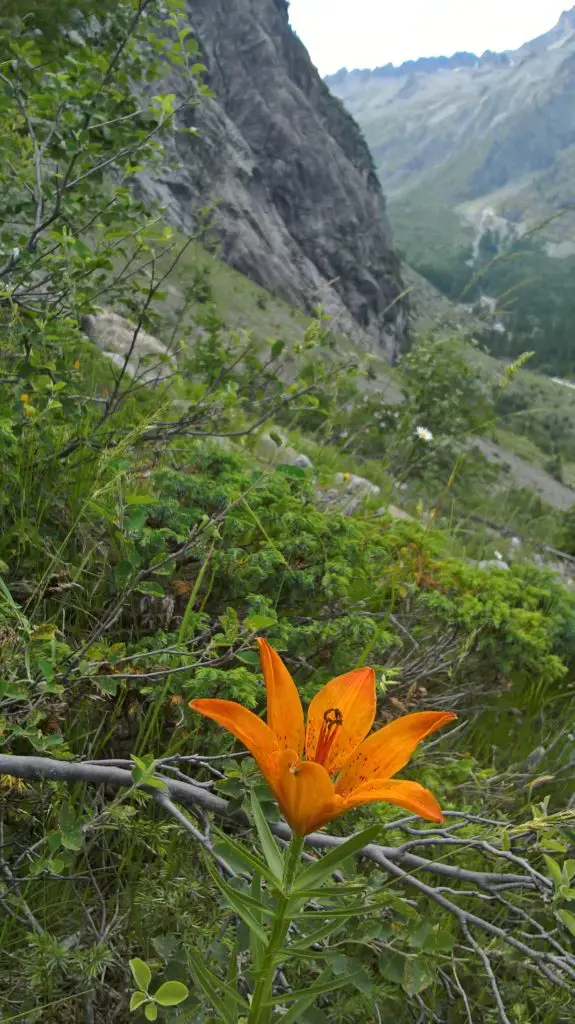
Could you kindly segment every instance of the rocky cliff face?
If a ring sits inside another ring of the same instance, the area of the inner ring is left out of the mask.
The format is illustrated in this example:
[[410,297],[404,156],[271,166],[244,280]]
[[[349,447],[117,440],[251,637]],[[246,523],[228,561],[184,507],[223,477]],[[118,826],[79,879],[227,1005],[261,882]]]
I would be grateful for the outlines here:
[[[181,131],[175,134],[170,164],[162,175],[143,175],[140,184],[145,193],[160,200],[173,224],[190,232],[199,208],[213,203],[213,228],[220,241],[222,258],[260,284],[307,311],[320,304],[337,318],[338,329],[384,348],[391,357],[402,344],[406,328],[406,306],[401,298],[402,284],[381,188],[366,144],[356,123],[324,85],[302,44],[290,28],[286,0],[189,0],[190,24],[202,50],[214,99],[184,109],[179,127],[195,125],[200,131],[197,137]],[[178,72],[171,75],[170,87],[182,97],[190,87]]]

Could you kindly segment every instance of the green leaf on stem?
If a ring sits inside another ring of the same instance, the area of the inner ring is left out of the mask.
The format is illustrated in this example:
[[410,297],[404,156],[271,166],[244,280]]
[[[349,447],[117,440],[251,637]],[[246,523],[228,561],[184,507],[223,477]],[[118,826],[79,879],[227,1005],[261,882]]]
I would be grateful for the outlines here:
[[[250,894],[253,906],[253,914],[257,923],[261,928],[262,922],[261,881],[261,875],[257,872],[253,872]],[[266,945],[261,939],[257,932],[250,928],[250,944],[251,962],[256,971],[260,970],[263,961]]]
[[379,958],[379,973],[385,979],[397,985],[402,985],[404,978],[406,957],[393,951],[389,951],[382,954]]
[[214,1008],[220,1016],[224,1024],[236,1024],[237,1016],[234,1011],[229,1010],[229,1000],[238,1005],[245,1011],[249,1011],[249,1006],[230,985],[225,984],[211,969],[206,966],[201,953],[197,950],[189,950],[189,956],[192,973],[197,984],[202,989]]
[[59,824],[60,828],[62,845],[67,849],[73,851],[78,851],[82,848],[83,842],[83,833],[81,820],[76,816],[73,808],[70,802],[65,802],[61,808],[59,818]]
[[426,960],[422,958],[408,958],[405,963],[404,976],[402,984],[406,993],[411,996],[416,995],[425,990],[431,984],[433,979],[429,972]]
[[254,790],[251,790],[251,807],[254,820],[264,855],[270,869],[273,873],[277,880],[281,883],[283,877],[284,865],[284,859],[272,834]]
[[[292,917],[299,919],[305,919],[309,921],[325,921],[329,918],[341,918],[345,919],[355,916],[365,916],[375,912],[381,911],[382,907],[387,906],[386,902],[382,900],[368,902],[364,901],[358,901],[342,906],[335,906],[330,908],[317,911],[302,911],[294,910]],[[296,893],[295,895],[301,900],[300,894]]]
[[[236,938],[232,952],[229,961],[228,971],[226,979],[226,988],[236,990],[238,979],[238,960],[241,950],[238,932],[240,932],[238,927],[236,934]],[[228,1010],[236,1022],[238,1015],[236,1003],[229,995],[224,995],[224,1000]]]
[[318,886],[330,876],[342,861],[355,854],[362,848],[376,840],[380,833],[382,827],[377,823],[358,833],[328,853],[318,861],[304,870],[296,881],[294,888],[298,891]]
[[386,899],[387,905],[402,916],[410,920],[417,921],[421,918],[417,910],[413,907],[403,898],[394,894],[388,893]]
[[333,933],[338,931],[344,927],[345,919],[329,920],[324,924],[314,929],[304,936],[291,944],[288,951],[286,949],[286,959],[291,951],[302,951],[330,936]]
[[[281,891],[281,887],[276,877],[263,860],[250,852],[244,846],[225,834],[217,831],[218,840],[214,845],[214,852],[220,853],[232,866],[235,861],[241,865],[243,870],[251,874],[254,870],[259,872],[275,889]],[[230,858],[230,850],[232,855]]]
[[316,998],[315,994],[308,993],[296,1001],[292,1006],[281,1018],[282,1024],[300,1024],[301,1019],[301,1014],[307,1010],[314,1002]]
[[363,897],[367,900],[369,895],[364,884],[352,884],[348,885],[339,883],[331,888],[322,887],[307,889],[297,889],[298,897],[308,900],[320,899],[324,902],[327,900],[338,900],[345,896],[355,897],[357,899]]
[[[329,973],[330,978],[323,982],[320,981],[305,989],[301,989],[286,993],[282,993],[264,1002],[262,1006],[273,1006],[279,1003],[290,1002],[303,998],[312,997],[308,1006],[313,1002],[318,995],[325,993],[330,993],[355,982],[357,974],[347,974],[339,979],[334,978],[330,969],[323,974]],[[285,1021],[285,1017],[282,1017],[282,1021]]]
[[561,868],[557,862],[553,858],[546,854],[543,855],[548,872],[556,887],[560,886],[563,880]]
[[575,937],[575,915],[564,909],[562,909],[557,912],[558,916],[564,925],[570,932]]
[[267,936],[259,921],[259,916],[265,908],[246,894],[240,892],[224,881],[214,870],[210,868],[210,874],[232,908],[244,922],[250,930],[260,941],[265,946],[267,942]]

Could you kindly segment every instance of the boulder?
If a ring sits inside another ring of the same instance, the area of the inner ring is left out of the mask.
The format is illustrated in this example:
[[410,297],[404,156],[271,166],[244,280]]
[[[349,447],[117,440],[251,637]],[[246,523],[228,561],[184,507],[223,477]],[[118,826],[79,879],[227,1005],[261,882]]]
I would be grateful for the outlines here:
[[303,453],[295,453],[295,457],[293,463],[293,465],[303,469],[313,469],[313,464],[311,460],[308,456]]
[[125,372],[131,377],[136,377],[143,383],[152,385],[165,378],[173,372],[174,364],[166,345],[158,339],[141,329],[137,329],[137,325],[114,311],[105,310],[86,316],[82,324],[83,331],[119,369],[125,368]]
[[382,509],[377,511],[382,514],[389,514],[393,519],[408,521],[415,521],[413,516],[404,510],[392,504],[391,504],[386,507],[382,507]]
[[[254,455],[261,461],[271,466],[284,465],[292,465],[304,469],[313,469],[313,464],[310,458],[287,444],[284,435],[274,429],[274,437],[266,431],[258,435],[254,449]],[[280,440],[281,444],[275,439]]]
[[479,569],[488,569],[497,568],[503,570],[509,570],[509,566],[508,563],[501,559],[492,559],[488,560],[483,560],[475,563]]
[[377,497],[381,492],[381,488],[365,478],[351,473],[337,473],[335,478],[337,483],[343,486],[345,493],[359,496],[370,497]]

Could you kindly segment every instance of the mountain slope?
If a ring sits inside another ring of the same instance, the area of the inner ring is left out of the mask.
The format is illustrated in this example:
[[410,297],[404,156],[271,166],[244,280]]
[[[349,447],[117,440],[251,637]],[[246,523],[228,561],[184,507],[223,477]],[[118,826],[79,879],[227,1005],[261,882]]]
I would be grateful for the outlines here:
[[[407,314],[400,296],[403,288],[382,192],[371,156],[356,124],[322,82],[302,44],[291,30],[285,0],[197,0],[189,5],[191,29],[199,42],[214,97],[198,105],[189,102],[182,110],[167,166],[161,174],[140,176],[141,189],[162,202],[172,223],[189,233],[201,208],[211,205],[213,225],[223,259],[258,283],[308,312],[319,304],[338,318],[338,327],[350,336],[362,337],[391,356],[403,343]],[[174,69],[168,85],[181,100],[190,88],[185,73]],[[180,130],[197,126],[198,136]]]
[[[535,348],[540,366],[566,373],[575,369],[575,347],[571,338],[575,306],[566,293],[575,265],[575,86],[575,8],[565,12],[553,30],[515,51],[423,59],[394,68],[390,65],[370,71],[341,71],[326,82],[361,124],[390,197],[390,210],[398,241],[407,259],[450,296],[478,300],[483,290],[496,297],[507,316],[508,335],[491,338],[496,353],[513,355],[525,348]],[[509,253],[516,263],[492,271],[491,258]],[[476,273],[484,274],[481,288],[469,287]],[[538,236],[526,238],[533,226],[545,221]],[[520,287],[535,278],[536,286]]]
[[389,66],[369,71],[341,72],[325,80],[362,124],[379,170],[385,174],[388,194],[404,194],[421,185],[423,180],[435,182],[435,195],[454,205],[486,196],[507,187],[508,195],[497,197],[498,212],[512,214],[510,195],[521,190],[534,175],[550,171],[575,144],[575,8],[564,14],[555,29],[517,51],[500,54],[457,54],[451,58],[424,59],[395,68]]

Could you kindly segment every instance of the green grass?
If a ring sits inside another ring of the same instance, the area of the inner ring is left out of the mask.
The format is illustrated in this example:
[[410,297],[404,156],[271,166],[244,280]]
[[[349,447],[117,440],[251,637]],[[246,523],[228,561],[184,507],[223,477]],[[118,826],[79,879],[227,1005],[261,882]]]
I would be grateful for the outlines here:
[[[191,282],[206,279],[205,298],[213,307],[229,332],[237,332],[261,344],[272,338],[281,338],[289,347],[302,345],[312,319],[277,296],[272,295],[201,246],[198,241],[187,247],[166,282],[165,297],[155,304],[159,315],[158,333],[166,339],[171,333],[176,313]],[[487,435],[497,425],[496,442],[514,457],[537,469],[538,488],[553,505],[558,494],[556,482],[545,469],[559,439],[562,450],[564,481],[569,487],[575,483],[575,397],[572,392],[540,374],[523,368],[508,387],[509,408],[502,409],[497,424],[486,424]],[[453,304],[426,280],[406,268],[406,287],[411,290],[416,329],[424,330],[437,324],[442,332],[472,338],[483,323],[464,307]],[[358,384],[367,392],[380,392],[389,403],[400,403],[402,399],[401,367],[391,368],[384,357],[365,350],[359,340],[353,341],[335,332],[332,336],[333,348],[326,356],[333,361],[349,360],[360,366],[370,366],[370,373],[359,375]],[[367,472],[351,456],[335,451],[329,454],[311,438],[296,437],[289,440],[297,448],[307,453],[318,466],[329,462],[336,471]],[[496,386],[507,364],[476,347],[469,346],[469,356],[479,367],[489,387]],[[459,247],[457,260],[463,257],[469,238],[456,215],[447,210],[449,230],[455,226],[459,232],[452,243],[447,230],[439,253],[446,255],[451,244]],[[201,302],[201,287],[180,325],[180,337],[193,339],[196,318],[209,308]],[[419,222],[420,231],[437,230],[445,211],[435,210],[436,221],[421,220],[419,207],[410,223]],[[159,263],[159,270],[167,269],[175,254],[171,251]],[[296,373],[305,353],[293,357],[292,370]],[[174,246],[183,244],[186,240],[176,233]],[[559,507],[565,507],[565,496],[559,494]],[[371,475],[379,477],[379,467],[374,466]],[[519,473],[519,479],[524,482],[525,474]],[[406,218],[411,208],[405,206]]]
[[[570,462],[575,462],[575,394],[544,376],[528,369],[521,369],[509,386],[509,393],[521,411],[503,412],[497,424],[495,440],[503,449],[538,470],[538,486],[553,505],[557,499],[564,508],[565,498],[558,494],[556,483],[545,468],[554,442],[554,431],[560,430],[566,450],[564,458],[564,482],[569,486],[575,485],[575,472]],[[193,276],[205,270],[216,310],[228,330],[245,332],[259,342],[276,336],[291,344],[301,343],[313,320],[277,296],[272,295],[195,242],[186,251],[169,279],[168,306],[174,306]],[[382,392],[388,402],[402,402],[401,369],[390,367],[384,358],[365,351],[358,342],[354,342],[339,334],[334,334],[335,344],[333,358],[346,358],[371,366],[370,376],[360,376],[359,383],[364,390]],[[430,306],[430,295],[437,295],[437,302],[432,304],[431,317],[419,317],[422,328],[433,316],[450,331],[463,330],[470,337],[482,323],[451,303],[424,280],[425,289],[414,275],[408,275],[408,287],[413,287],[415,305],[420,293],[426,309]],[[290,443],[310,456],[316,466],[370,475],[363,464],[337,450],[330,451],[314,442],[314,438],[290,434]],[[498,383],[507,364],[479,348],[469,346],[470,358],[479,366],[490,388]],[[468,232],[460,231],[455,239],[460,259],[469,240]],[[381,484],[382,471],[374,465],[371,478]],[[190,311],[190,320],[202,311],[197,303]],[[462,225],[454,213],[447,226]],[[436,229],[444,212],[437,210]],[[451,243],[447,240],[442,243],[446,253]],[[524,477],[519,468],[518,482],[524,482]],[[468,317],[460,327],[463,312]],[[569,455],[571,436],[573,456]]]
[[507,451],[518,456],[531,464],[543,467],[548,458],[535,443],[527,437],[519,435],[501,426],[496,426],[493,432],[493,439]]
[[291,306],[279,297],[274,296],[197,243],[191,246],[184,254],[169,282],[174,288],[181,289],[192,271],[197,273],[199,268],[206,267],[218,312],[230,330],[244,330],[252,332],[256,338],[261,340],[271,337],[294,341],[300,340],[311,321],[304,313]]

